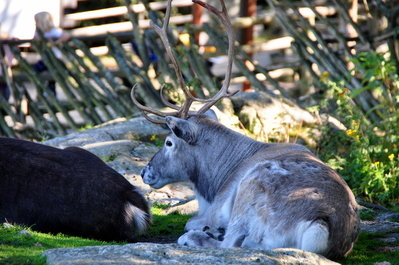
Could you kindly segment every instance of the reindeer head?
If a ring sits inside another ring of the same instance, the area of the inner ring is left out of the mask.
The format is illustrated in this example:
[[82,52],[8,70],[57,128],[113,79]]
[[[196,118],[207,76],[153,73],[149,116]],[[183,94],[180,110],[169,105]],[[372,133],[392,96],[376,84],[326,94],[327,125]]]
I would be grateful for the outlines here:
[[[194,182],[197,175],[199,160],[209,152],[209,146],[215,146],[219,137],[213,134],[209,134],[205,137],[205,130],[217,127],[224,127],[212,119],[203,115],[219,100],[224,97],[228,97],[232,96],[238,92],[228,93],[228,89],[230,82],[233,59],[234,45],[235,41],[233,28],[230,22],[224,2],[221,0],[222,11],[217,10],[216,8],[198,0],[193,1],[214,13],[221,21],[226,28],[228,39],[228,65],[224,82],[219,92],[209,99],[201,99],[193,97],[183,79],[182,73],[175,57],[167,36],[167,29],[170,16],[171,4],[171,0],[169,0],[166,12],[164,26],[161,28],[151,22],[150,24],[159,35],[174,66],[179,85],[183,91],[185,96],[185,103],[180,107],[168,102],[163,95],[164,86],[160,88],[161,98],[165,105],[175,110],[172,112],[164,112],[149,108],[140,104],[135,97],[135,91],[137,84],[132,88],[131,97],[135,105],[142,111],[145,118],[154,123],[163,124],[167,124],[171,130],[171,134],[166,139],[164,145],[147,166],[143,169],[141,174],[145,183],[150,185],[155,188],[159,188],[169,183],[181,181],[189,181]],[[190,107],[194,101],[205,103],[197,112],[190,111]],[[151,113],[166,119],[158,119],[149,117],[146,113]],[[206,141],[198,141],[205,138],[209,139]]]

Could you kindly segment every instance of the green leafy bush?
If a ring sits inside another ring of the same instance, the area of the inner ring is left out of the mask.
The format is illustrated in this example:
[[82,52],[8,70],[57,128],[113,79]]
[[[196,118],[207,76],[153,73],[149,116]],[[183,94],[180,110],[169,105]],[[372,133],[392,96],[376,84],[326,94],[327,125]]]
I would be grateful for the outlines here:
[[[345,88],[342,81],[332,81],[326,72],[322,74],[320,80],[332,93],[336,108],[333,114],[342,121],[347,128],[346,132],[333,132],[324,129],[324,136],[321,145],[321,157],[340,172],[357,196],[372,201],[382,203],[393,203],[399,200],[399,159],[398,155],[399,143],[399,80],[394,63],[387,60],[379,53],[361,53],[352,61],[355,65],[352,75],[360,79],[362,87],[352,90]],[[359,95],[365,91],[369,92],[373,104],[370,109],[365,110],[364,106],[359,104],[356,100]]]

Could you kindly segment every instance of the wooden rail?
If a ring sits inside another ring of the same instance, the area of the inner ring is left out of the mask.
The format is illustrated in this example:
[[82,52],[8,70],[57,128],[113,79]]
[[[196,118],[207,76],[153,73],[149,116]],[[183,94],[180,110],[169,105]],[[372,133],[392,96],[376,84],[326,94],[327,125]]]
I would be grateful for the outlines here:
[[[119,22],[117,23],[111,23],[102,25],[83,27],[85,28],[79,28],[70,30],[71,35],[78,38],[83,37],[103,35],[110,33],[122,33],[127,32],[131,33],[133,26],[131,22]],[[186,15],[184,16],[172,17],[170,23],[173,24],[181,24],[188,23],[192,21],[192,15]],[[139,20],[139,29],[146,29],[151,28],[149,24],[150,20]]]
[[[120,6],[118,7],[114,7],[97,10],[82,12],[74,13],[65,15],[64,18],[63,24],[68,26],[73,27],[76,21],[80,21],[101,18],[117,16],[125,15],[128,11],[126,6]],[[167,5],[167,1],[162,2],[155,2],[149,3],[149,8],[153,11],[165,10]],[[171,3],[173,7],[181,7],[192,6],[193,2],[190,0],[175,0]],[[130,5],[130,7],[134,13],[141,13],[146,11],[145,6],[142,4]]]

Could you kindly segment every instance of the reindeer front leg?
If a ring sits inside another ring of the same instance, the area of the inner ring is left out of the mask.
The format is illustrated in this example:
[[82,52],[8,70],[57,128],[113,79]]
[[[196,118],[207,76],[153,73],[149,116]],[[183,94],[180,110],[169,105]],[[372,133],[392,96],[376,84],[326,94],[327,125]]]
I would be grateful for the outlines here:
[[[232,210],[236,193],[235,190],[227,190],[221,194],[217,195],[212,203],[208,205],[201,213],[201,208],[199,215],[191,218],[187,223],[185,227],[185,231],[195,230],[199,231],[214,230],[226,229],[229,223]],[[197,198],[199,202],[200,206],[205,199],[197,194]]]
[[197,231],[191,230],[179,238],[177,243],[180,245],[191,246],[195,246],[214,247],[220,247],[222,242],[214,238],[212,234],[200,231]]
[[230,228],[225,236],[225,229],[219,228],[218,231],[220,234],[216,238],[215,233],[209,232],[210,230],[206,229],[203,231],[198,231],[192,230],[186,233],[178,239],[178,244],[188,246],[193,246],[216,247],[227,248],[242,247],[243,242],[246,238],[246,234],[243,229],[239,229],[240,225],[234,227],[234,226]]
[[227,227],[229,223],[231,212],[232,210],[235,192],[230,193],[225,193],[221,196],[217,196],[214,201],[203,214],[192,218],[187,223],[185,229],[188,232],[179,238],[178,244],[192,246],[209,246],[220,247],[225,235]]

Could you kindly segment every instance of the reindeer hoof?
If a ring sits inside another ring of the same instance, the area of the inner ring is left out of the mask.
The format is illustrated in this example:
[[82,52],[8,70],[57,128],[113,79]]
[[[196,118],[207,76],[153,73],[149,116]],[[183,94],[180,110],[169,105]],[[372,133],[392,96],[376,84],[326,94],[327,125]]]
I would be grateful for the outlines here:
[[207,232],[205,231],[210,230],[210,227],[208,226],[204,226],[202,230],[203,232]]
[[221,242],[217,240],[216,240],[212,234],[200,231],[189,231],[179,238],[177,243],[180,245],[189,246],[195,246],[214,247],[219,247]]
[[221,235],[225,235],[226,232],[225,229],[226,228],[220,227],[216,229],[218,230],[218,231]]
[[221,227],[219,227],[216,229],[212,229],[208,226],[204,226],[202,230],[202,232],[204,232],[210,237],[219,241],[223,241],[224,240],[225,232],[226,234],[225,228]]

